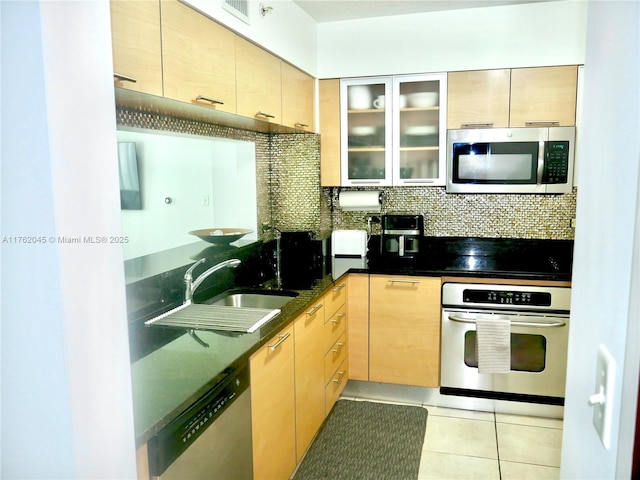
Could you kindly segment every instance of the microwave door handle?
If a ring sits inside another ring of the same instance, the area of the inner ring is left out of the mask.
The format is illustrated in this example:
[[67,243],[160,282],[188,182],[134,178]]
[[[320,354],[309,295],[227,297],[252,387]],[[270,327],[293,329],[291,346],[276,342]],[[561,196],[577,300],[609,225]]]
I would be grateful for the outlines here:
[[[533,321],[523,321],[517,317],[511,316],[506,316],[501,319],[509,320],[511,325],[511,326],[534,327],[550,328],[553,327],[561,327],[566,326],[566,322],[556,318],[556,320],[551,322],[546,321],[546,317],[528,317]],[[449,314],[448,319],[455,322],[476,324],[476,316],[468,317]]]
[[404,247],[404,235],[400,235],[398,240],[399,244],[399,256],[404,256],[405,252]]
[[541,186],[543,177],[545,160],[546,142],[544,141],[540,141],[539,144],[538,165],[537,170],[537,184]]

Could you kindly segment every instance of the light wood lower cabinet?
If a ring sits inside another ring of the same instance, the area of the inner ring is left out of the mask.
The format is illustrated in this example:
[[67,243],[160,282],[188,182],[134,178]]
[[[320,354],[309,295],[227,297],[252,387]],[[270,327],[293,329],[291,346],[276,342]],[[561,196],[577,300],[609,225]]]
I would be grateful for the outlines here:
[[254,480],[288,479],[296,465],[296,441],[294,383],[294,347],[293,324],[284,329],[267,344],[250,357],[251,385],[252,429]]
[[349,274],[347,280],[348,284],[347,289],[347,316],[349,320],[347,324],[349,345],[348,353],[349,365],[349,378],[354,380],[369,381],[369,274]]
[[121,1],[111,0],[110,5],[113,55],[115,86],[158,96],[163,95],[160,18],[160,0]]
[[428,387],[435,387],[439,386],[440,356],[440,298],[441,280],[437,277],[370,275],[369,381]]
[[294,321],[295,349],[295,384],[296,440],[297,460],[300,460],[325,418],[324,365],[323,333],[325,308],[322,299]]

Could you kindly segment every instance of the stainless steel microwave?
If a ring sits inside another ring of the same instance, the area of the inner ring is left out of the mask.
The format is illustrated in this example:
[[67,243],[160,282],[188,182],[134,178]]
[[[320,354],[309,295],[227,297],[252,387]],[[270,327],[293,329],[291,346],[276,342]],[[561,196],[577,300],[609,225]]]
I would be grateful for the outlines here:
[[447,130],[447,173],[446,192],[451,193],[520,193],[553,194],[568,193],[572,192],[575,139],[575,127],[542,127],[534,128],[467,129]]

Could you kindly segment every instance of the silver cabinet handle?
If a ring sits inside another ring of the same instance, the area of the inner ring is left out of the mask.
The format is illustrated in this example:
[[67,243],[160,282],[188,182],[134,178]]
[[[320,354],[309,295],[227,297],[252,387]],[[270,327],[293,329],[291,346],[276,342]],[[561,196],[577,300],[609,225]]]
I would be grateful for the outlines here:
[[344,316],[346,315],[344,314],[338,314],[334,316],[330,321],[335,324],[339,324]]
[[211,103],[214,104],[224,105],[224,102],[207,96],[202,95],[198,95],[196,98],[196,101],[206,101]]
[[343,288],[344,289],[346,285],[344,284],[340,284],[334,287],[333,287],[332,291],[338,293],[336,292],[340,292]]
[[301,122],[298,122],[294,123],[294,126],[298,128],[308,128],[309,126],[310,125]]
[[275,118],[275,116],[264,112],[259,111],[254,115],[257,116],[258,116],[266,118]]
[[318,312],[322,307],[323,305],[321,304],[319,304],[312,307],[312,309],[305,313],[309,316],[311,316]]
[[435,180],[427,179],[413,179],[415,180],[409,179],[401,179],[402,184],[411,184],[413,183],[418,184],[435,183]]
[[342,372],[337,372],[338,378],[336,378],[332,379],[333,382],[338,384],[341,383],[342,380],[346,372],[344,371],[340,371]]
[[124,75],[117,73],[114,72],[113,76],[119,80],[124,81],[135,83],[137,82],[137,79],[133,77]]
[[351,180],[351,183],[356,184],[379,184],[382,182],[378,180]]
[[287,334],[281,334],[276,336],[280,339],[275,343],[273,344],[269,344],[268,347],[272,350],[274,350],[284,342],[290,335],[290,333],[285,333]]
[[488,128],[493,127],[494,123],[492,122],[470,122],[466,123],[462,123],[460,128]]
[[391,283],[403,283],[414,284],[418,284],[421,282],[418,280],[414,280],[396,279],[389,279],[388,282]]
[[[532,320],[537,320],[532,322],[528,322],[517,320],[511,319],[516,317],[511,318],[504,318],[505,320],[509,320],[512,326],[535,327],[549,328],[556,327],[561,327],[566,326],[566,322],[559,320],[551,322],[546,322],[540,321],[546,319],[543,317],[531,317]],[[476,323],[476,317],[462,317],[450,314],[448,316],[449,320],[450,320],[462,323]]]
[[542,120],[540,121],[525,121],[525,126],[558,126],[560,125],[560,121],[556,120]]
[[332,352],[338,354],[343,348],[345,344],[341,342],[337,343],[336,344],[337,348],[333,349],[332,348]]

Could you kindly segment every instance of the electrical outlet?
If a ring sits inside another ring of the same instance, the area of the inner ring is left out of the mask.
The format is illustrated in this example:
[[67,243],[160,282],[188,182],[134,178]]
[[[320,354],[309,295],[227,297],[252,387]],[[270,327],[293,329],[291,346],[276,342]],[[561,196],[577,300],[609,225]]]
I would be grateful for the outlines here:
[[604,346],[600,345],[598,352],[596,375],[595,393],[589,397],[589,403],[594,407],[593,418],[593,424],[600,437],[603,444],[606,449],[610,449],[611,425],[611,421],[613,406],[613,393],[615,374],[615,360]]
[[571,219],[570,223],[570,227],[575,229],[576,227],[576,219],[574,218],[572,219]]

